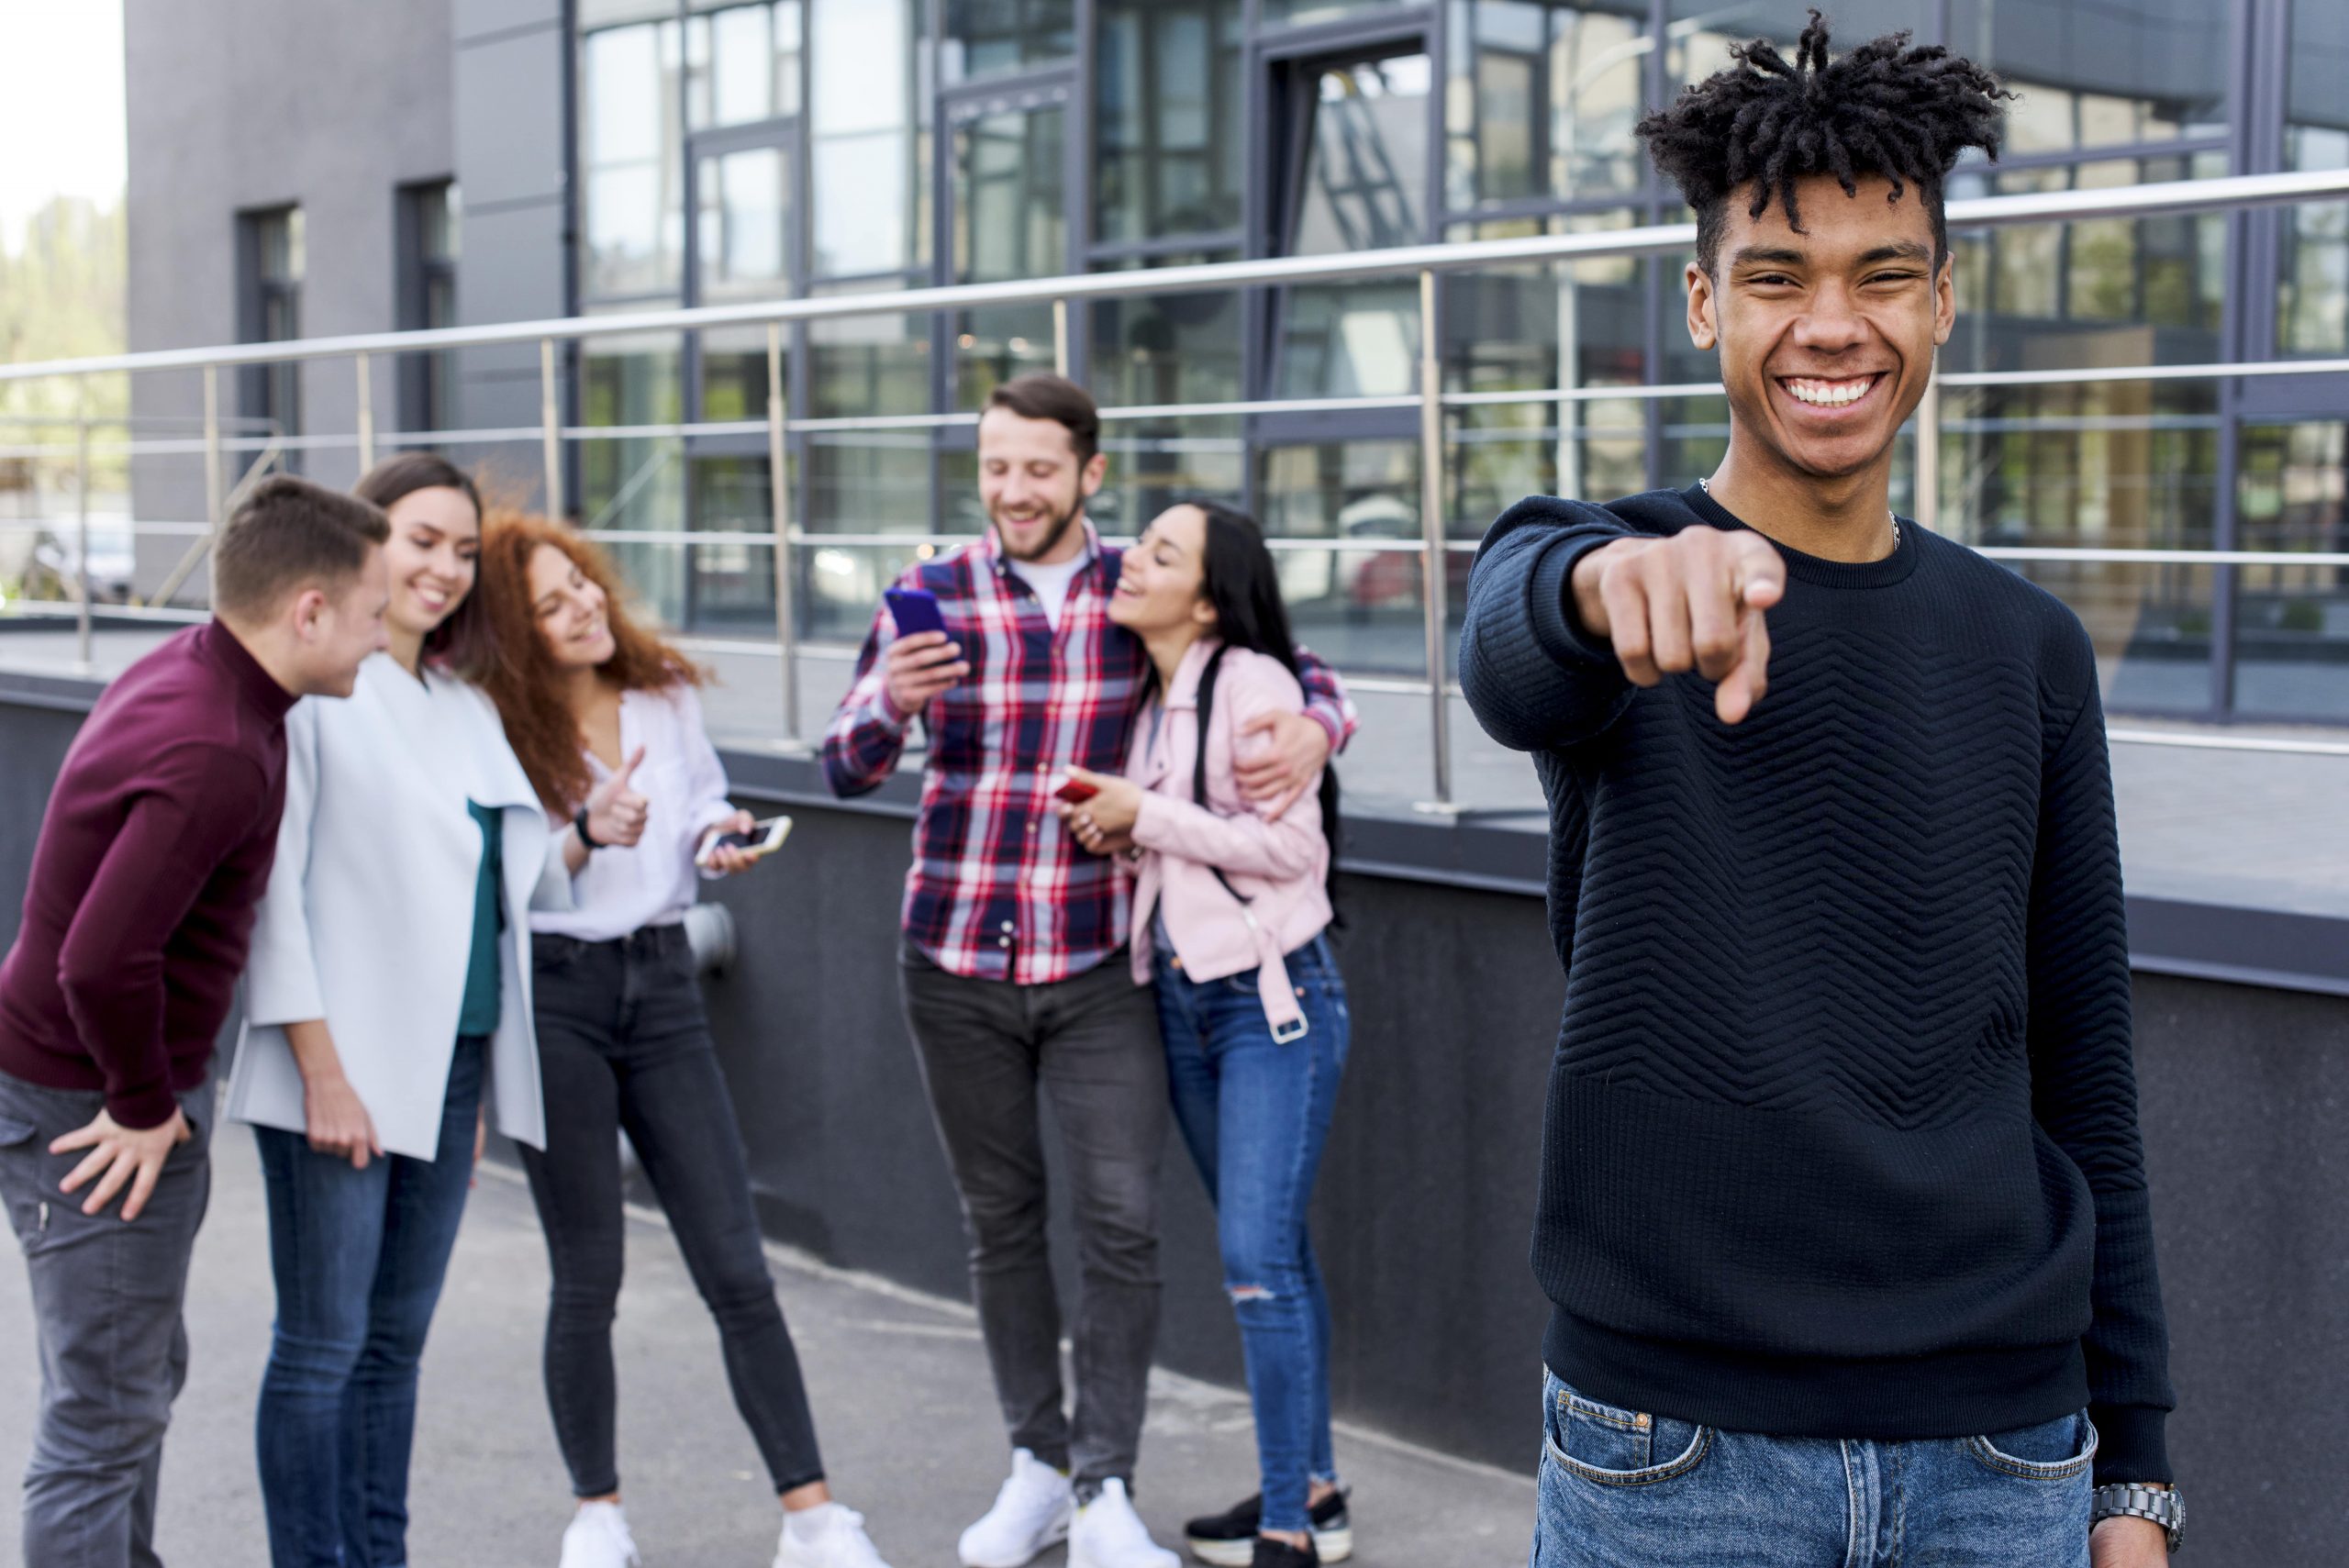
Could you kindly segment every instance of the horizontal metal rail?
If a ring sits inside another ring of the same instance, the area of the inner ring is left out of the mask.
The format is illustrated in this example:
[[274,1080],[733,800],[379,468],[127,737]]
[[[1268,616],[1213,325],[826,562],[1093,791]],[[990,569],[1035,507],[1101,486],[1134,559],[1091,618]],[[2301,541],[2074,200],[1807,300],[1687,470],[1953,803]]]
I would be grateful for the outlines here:
[[[369,353],[402,354],[732,326],[1108,299],[1253,287],[1352,282],[1529,264],[1686,253],[1694,246],[1694,224],[1681,224],[1412,246],[1325,256],[1286,257],[1067,275],[1052,278],[644,311],[412,331],[357,334],[268,343],[161,350],[0,366],[0,381],[94,373],[251,365]],[[1946,204],[1949,227],[1967,229],[2091,219],[2131,218],[2349,197],[2349,168],[1966,198]]]

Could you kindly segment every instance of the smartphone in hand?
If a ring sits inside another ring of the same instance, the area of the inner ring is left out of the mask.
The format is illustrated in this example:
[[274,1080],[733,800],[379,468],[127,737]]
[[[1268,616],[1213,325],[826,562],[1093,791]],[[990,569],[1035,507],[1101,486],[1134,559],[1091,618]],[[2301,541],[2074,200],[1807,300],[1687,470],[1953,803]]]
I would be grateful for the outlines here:
[[900,639],[929,631],[944,632],[946,628],[941,606],[935,595],[924,589],[893,587],[885,591],[884,596],[896,628],[896,634]]
[[1073,805],[1081,804],[1093,798],[1099,793],[1097,787],[1089,784],[1072,778],[1062,784],[1053,793],[1056,798]]
[[696,863],[706,868],[715,851],[722,847],[745,851],[753,860],[762,859],[778,850],[788,837],[793,826],[793,819],[786,815],[756,821],[751,834],[729,832],[713,837],[696,856]]

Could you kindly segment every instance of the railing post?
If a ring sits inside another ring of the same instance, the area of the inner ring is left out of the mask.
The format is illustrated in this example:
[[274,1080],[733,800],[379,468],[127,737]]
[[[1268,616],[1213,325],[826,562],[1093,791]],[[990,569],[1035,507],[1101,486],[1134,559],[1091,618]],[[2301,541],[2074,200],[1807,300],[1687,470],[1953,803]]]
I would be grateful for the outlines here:
[[1055,373],[1064,378],[1071,376],[1069,303],[1064,295],[1052,300],[1053,358]]
[[1438,813],[1453,810],[1446,648],[1448,562],[1446,546],[1442,381],[1437,314],[1437,273],[1425,268],[1419,276],[1422,350],[1420,363],[1420,487],[1426,666],[1431,691],[1429,717],[1433,793],[1428,806]]
[[90,499],[90,432],[88,376],[76,377],[77,449],[77,543],[79,594],[77,622],[78,658],[85,672],[94,664],[94,629],[92,621],[89,510]]
[[206,480],[206,516],[209,539],[206,550],[207,590],[206,604],[211,604],[211,545],[217,545],[223,520],[226,501],[223,492],[223,456],[220,428],[217,364],[206,364],[203,375],[205,474]]
[[561,405],[556,376],[556,342],[551,337],[540,339],[542,449],[546,513],[550,519],[561,521],[563,516]]
[[1939,532],[1941,460],[1941,417],[1942,393],[1937,354],[1915,417],[1917,435],[1913,506],[1914,521],[1928,532]]
[[790,487],[787,474],[786,400],[783,350],[783,323],[770,322],[767,336],[767,428],[777,636],[785,742],[796,744],[800,737],[800,714],[796,651],[794,553],[791,534]]
[[357,432],[360,472],[363,475],[373,467],[375,460],[375,429],[372,394],[371,361],[369,352],[362,350],[355,355],[357,384]]

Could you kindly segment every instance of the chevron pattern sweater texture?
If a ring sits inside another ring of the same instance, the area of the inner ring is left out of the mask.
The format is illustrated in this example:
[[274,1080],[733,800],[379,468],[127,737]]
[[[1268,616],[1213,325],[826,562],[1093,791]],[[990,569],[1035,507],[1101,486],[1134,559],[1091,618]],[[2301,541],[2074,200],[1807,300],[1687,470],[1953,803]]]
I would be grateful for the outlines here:
[[1899,1439],[1991,1435],[2087,1407],[2099,1431],[2099,1480],[2168,1480],[2163,1414],[2173,1406],[2136,1110],[2122,877],[2093,649],[2078,619],[2054,597],[1960,545],[1908,524],[1885,562],[1843,564],[1787,551],[1787,594],[1770,615],[1769,692],[1742,726],[1716,719],[1710,684],[1692,673],[1639,689],[1573,615],[1569,573],[1582,553],[1620,537],[1745,526],[1695,487],[1595,505],[1536,496],[1509,508],[1486,537],[1472,574],[1459,662],[1469,702],[1489,734],[1531,755],[1550,805],[1549,923],[1569,984],[1548,1095],[1532,1269],[1554,1307],[1544,1356],[1559,1377],[1605,1402],[1728,1429],[1796,1437]]

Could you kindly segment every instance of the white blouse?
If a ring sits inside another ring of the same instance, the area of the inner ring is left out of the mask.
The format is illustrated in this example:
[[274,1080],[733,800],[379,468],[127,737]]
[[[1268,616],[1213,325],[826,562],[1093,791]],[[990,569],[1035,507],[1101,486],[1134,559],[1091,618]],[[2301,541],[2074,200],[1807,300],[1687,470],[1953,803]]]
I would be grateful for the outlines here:
[[[628,691],[620,701],[620,753],[625,758],[641,745],[646,754],[631,779],[631,787],[650,802],[644,831],[636,846],[596,849],[571,882],[571,908],[531,910],[531,930],[592,941],[614,940],[644,928],[677,923],[697,900],[699,873],[693,861],[704,834],[733,814],[723,766],[705,730],[701,706],[692,686],[682,684],[664,692]],[[590,752],[589,766],[599,785],[611,773]],[[559,835],[566,822],[550,824]]]

